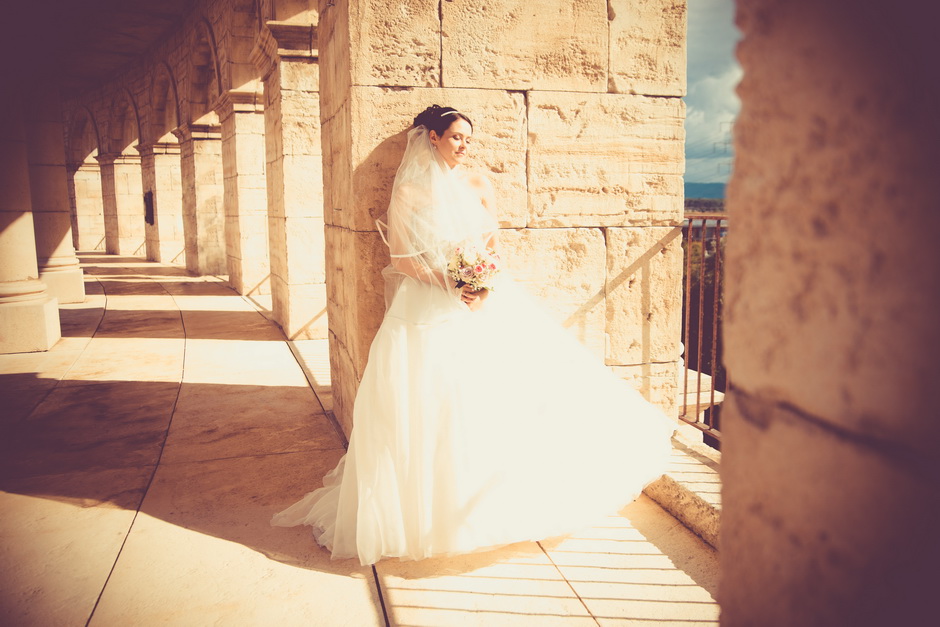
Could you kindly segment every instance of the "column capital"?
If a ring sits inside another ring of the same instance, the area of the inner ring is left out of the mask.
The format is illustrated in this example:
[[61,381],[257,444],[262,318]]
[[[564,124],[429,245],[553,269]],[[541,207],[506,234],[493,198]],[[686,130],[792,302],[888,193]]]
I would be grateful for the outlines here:
[[262,94],[256,91],[229,90],[221,94],[216,102],[215,109],[220,118],[224,119],[233,113],[263,113],[264,107]]
[[217,124],[195,124],[183,124],[172,132],[178,138],[180,142],[208,140],[221,140],[221,125]]
[[316,25],[310,24],[298,24],[271,20],[266,23],[267,28],[271,35],[277,41],[277,52],[280,57],[295,57],[314,58],[318,57],[318,38]]
[[271,20],[266,22],[266,28],[262,28],[260,35],[250,55],[250,60],[257,68],[263,77],[268,75],[273,68],[275,62],[279,60],[302,60],[306,61],[319,58],[318,38],[316,25],[308,24],[300,24]]
[[[78,172],[100,172],[100,161],[83,161],[81,162],[69,162],[66,164],[67,172],[71,174]],[[98,157],[93,158],[98,160]]]
[[149,144],[138,144],[135,148],[140,154],[142,157],[160,154],[180,154],[180,147],[178,143],[174,142],[156,142]]
[[[102,153],[95,157],[98,164],[104,166],[118,164],[140,164],[140,155],[127,154],[121,153]],[[135,149],[139,149],[135,145]]]

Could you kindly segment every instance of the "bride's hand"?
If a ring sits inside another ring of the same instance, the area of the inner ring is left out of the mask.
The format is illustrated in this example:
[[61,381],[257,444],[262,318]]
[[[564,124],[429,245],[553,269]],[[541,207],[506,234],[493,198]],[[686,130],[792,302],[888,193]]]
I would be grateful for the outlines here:
[[483,302],[488,295],[489,291],[485,289],[474,291],[469,285],[465,285],[459,289],[461,289],[461,299],[468,307],[472,311],[476,311],[482,307]]

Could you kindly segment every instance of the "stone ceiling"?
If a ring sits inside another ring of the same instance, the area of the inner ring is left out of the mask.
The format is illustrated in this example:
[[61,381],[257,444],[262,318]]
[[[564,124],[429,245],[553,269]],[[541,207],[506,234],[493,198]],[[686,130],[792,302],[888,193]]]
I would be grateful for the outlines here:
[[12,18],[7,24],[12,27],[2,41],[3,69],[32,82],[55,80],[66,90],[79,91],[92,88],[132,64],[165,35],[174,31],[193,4],[190,0],[33,0],[19,0],[19,6],[9,8],[7,16]]

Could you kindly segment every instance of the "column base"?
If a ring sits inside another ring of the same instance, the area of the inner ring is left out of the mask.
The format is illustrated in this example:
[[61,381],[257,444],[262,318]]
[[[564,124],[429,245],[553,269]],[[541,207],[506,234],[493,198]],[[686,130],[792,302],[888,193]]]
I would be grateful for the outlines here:
[[78,266],[66,270],[40,271],[39,280],[46,284],[49,294],[57,299],[59,304],[82,303],[85,299],[85,293],[83,271]]
[[0,354],[46,351],[52,348],[61,337],[60,324],[57,299],[52,296],[39,299],[7,303],[0,303]]

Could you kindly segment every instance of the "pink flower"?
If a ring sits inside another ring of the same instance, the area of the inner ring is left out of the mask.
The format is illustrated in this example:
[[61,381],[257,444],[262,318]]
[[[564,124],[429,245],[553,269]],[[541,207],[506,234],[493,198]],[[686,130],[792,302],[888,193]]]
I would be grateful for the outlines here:
[[488,265],[490,270],[494,270],[496,269],[496,265],[492,263]]
[[482,273],[484,269],[482,265],[476,265],[473,270],[477,274],[478,274]]

